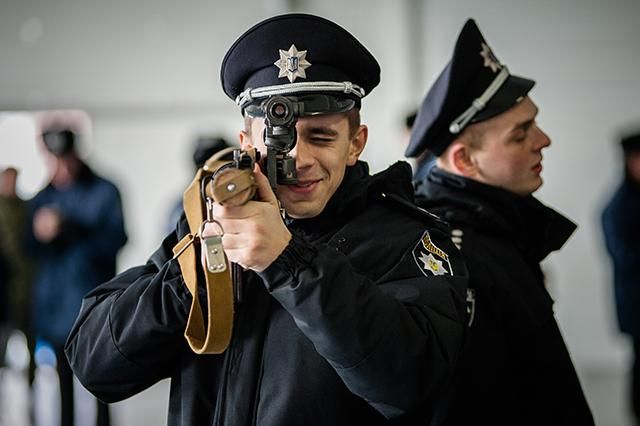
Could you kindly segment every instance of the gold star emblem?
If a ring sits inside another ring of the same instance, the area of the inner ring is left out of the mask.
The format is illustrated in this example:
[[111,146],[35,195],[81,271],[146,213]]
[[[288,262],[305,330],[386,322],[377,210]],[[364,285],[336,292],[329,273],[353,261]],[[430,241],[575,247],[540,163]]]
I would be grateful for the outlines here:
[[428,255],[422,251],[420,259],[423,263],[423,268],[430,271],[435,275],[443,275],[447,273],[446,269],[443,266],[442,262],[434,257],[431,253],[427,256]]
[[484,43],[481,43],[482,49],[480,53],[484,60],[483,66],[491,68],[494,73],[501,69],[502,67],[500,63],[488,45]]
[[279,49],[280,58],[274,63],[279,69],[279,73],[278,78],[287,77],[290,82],[294,82],[298,77],[302,78],[306,78],[306,74],[305,69],[311,66],[312,64],[306,60],[307,50],[299,51],[293,43],[288,51]]

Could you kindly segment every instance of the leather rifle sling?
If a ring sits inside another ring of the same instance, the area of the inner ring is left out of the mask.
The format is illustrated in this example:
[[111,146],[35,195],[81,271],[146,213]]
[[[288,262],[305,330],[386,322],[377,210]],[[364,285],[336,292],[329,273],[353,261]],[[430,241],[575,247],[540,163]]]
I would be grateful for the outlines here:
[[184,236],[173,249],[174,255],[178,260],[182,273],[184,282],[192,296],[192,303],[184,334],[187,341],[192,350],[198,354],[218,354],[225,351],[230,341],[233,324],[233,287],[229,268],[222,272],[212,273],[203,267],[206,285],[207,315],[206,327],[203,313],[198,295],[197,264],[200,260],[197,254],[194,241],[200,238],[198,231],[205,218],[205,209],[200,186],[203,172],[200,168],[192,182],[185,192],[183,198],[185,212],[191,233]]
[[[234,292],[230,264],[223,272],[212,272],[204,268],[207,309],[207,318],[206,327],[203,313],[198,295],[197,266],[199,260],[194,242],[201,237],[198,233],[205,218],[205,205],[201,192],[201,180],[230,162],[219,160],[229,153],[230,149],[225,149],[211,157],[202,168],[197,171],[195,177],[185,192],[183,198],[184,208],[190,231],[173,248],[174,257],[178,260],[185,284],[193,297],[184,335],[191,349],[198,354],[218,354],[224,352],[229,344],[233,328]],[[255,190],[253,176],[251,170],[243,170],[234,174],[232,179],[225,178],[225,188],[231,183],[234,189],[222,194],[215,188],[210,192],[208,188],[206,195],[221,203],[243,192],[246,200],[252,197]]]

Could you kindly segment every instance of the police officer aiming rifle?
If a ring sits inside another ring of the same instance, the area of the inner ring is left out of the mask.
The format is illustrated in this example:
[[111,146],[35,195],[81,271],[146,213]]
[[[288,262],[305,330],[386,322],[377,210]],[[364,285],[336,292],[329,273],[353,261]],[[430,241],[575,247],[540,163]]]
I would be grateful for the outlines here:
[[[193,231],[186,217],[145,264],[132,268],[87,295],[65,350],[81,383],[100,398],[111,403],[129,397],[165,378],[171,378],[169,425],[278,425],[427,424],[448,384],[462,340],[465,321],[464,304],[466,269],[441,224],[412,205],[411,167],[402,161],[372,176],[365,162],[358,160],[368,139],[368,128],[360,122],[361,101],[379,82],[380,67],[371,53],[345,29],[321,17],[303,14],[287,14],[266,19],[243,33],[231,47],[222,62],[221,79],[225,93],[239,105],[246,124],[240,135],[242,151],[281,156],[286,184],[272,185],[273,168],[265,174],[254,164],[255,198],[241,205],[213,202],[200,234],[203,239],[218,237],[226,259],[243,267],[237,272],[243,287],[242,301],[234,304],[231,316],[226,317],[215,307],[203,311],[195,302],[209,306],[205,261],[197,261],[200,247],[192,244],[185,250],[196,270],[183,269],[175,255],[175,246]],[[232,321],[232,334],[210,353],[199,344],[207,340],[202,324],[189,322],[190,313],[204,313],[208,320]],[[284,161],[285,150],[295,161],[296,181],[289,172],[292,162]],[[265,114],[272,125],[265,128]]]

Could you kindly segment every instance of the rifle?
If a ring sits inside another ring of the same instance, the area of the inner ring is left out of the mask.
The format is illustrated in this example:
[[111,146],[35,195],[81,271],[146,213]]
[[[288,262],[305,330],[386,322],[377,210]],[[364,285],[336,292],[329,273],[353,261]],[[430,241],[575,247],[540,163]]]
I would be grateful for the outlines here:
[[[193,351],[198,354],[218,354],[224,352],[228,346],[232,332],[234,303],[241,301],[241,267],[227,261],[222,245],[223,229],[211,214],[213,202],[237,206],[242,205],[254,198],[256,190],[253,172],[255,164],[260,164],[274,192],[279,184],[293,184],[297,181],[295,159],[287,154],[295,146],[297,135],[295,126],[301,105],[283,96],[271,96],[264,100],[260,107],[264,115],[265,127],[263,138],[267,150],[265,159],[256,149],[244,151],[230,147],[215,154],[197,171],[193,181],[184,193],[184,207],[190,231],[173,247],[174,259],[178,259],[184,281],[192,296],[192,303],[184,335]],[[207,266],[204,272],[207,303],[207,318],[206,325],[198,294],[197,264],[199,258],[195,245],[199,241],[204,252]],[[201,238],[206,223],[217,223],[220,229],[218,234]]]

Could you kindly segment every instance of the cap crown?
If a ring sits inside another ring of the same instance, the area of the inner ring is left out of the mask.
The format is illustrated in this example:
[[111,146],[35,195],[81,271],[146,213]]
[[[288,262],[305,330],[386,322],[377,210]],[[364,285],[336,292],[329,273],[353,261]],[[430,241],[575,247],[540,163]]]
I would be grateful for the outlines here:
[[439,156],[468,124],[483,121],[506,111],[522,99],[534,85],[535,81],[509,74],[506,66],[500,62],[484,38],[473,19],[468,19],[462,29],[457,40],[452,57],[426,95],[421,105],[405,155],[409,157],[419,156],[427,149]]
[[380,68],[375,58],[355,37],[338,25],[326,19],[317,16],[305,14],[284,14],[267,19],[253,26],[238,38],[225,55],[221,69],[221,80],[224,92],[242,106],[256,97],[265,96],[277,89],[280,95],[292,95],[300,93],[331,93],[360,99],[370,92],[380,81]]

